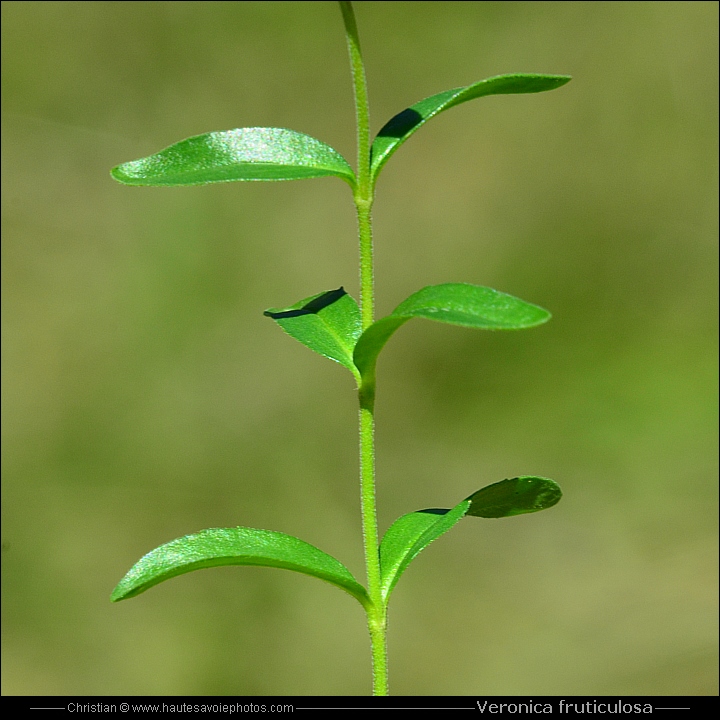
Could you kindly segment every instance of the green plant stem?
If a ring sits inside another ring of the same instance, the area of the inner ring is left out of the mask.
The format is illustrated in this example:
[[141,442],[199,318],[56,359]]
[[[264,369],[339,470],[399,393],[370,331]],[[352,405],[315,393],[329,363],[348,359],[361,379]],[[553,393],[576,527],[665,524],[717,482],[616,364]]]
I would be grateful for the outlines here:
[[354,198],[357,211],[360,249],[360,302],[363,330],[370,326],[374,319],[373,254],[371,221],[370,216],[373,199],[373,190],[370,173],[370,145],[369,108],[366,78],[355,17],[351,2],[340,2],[345,26],[352,71],[355,100],[357,132],[357,182],[354,193]]
[[[382,598],[376,501],[374,433],[374,404],[375,388],[362,385],[359,390],[360,413],[359,420],[361,502],[364,544],[370,605],[367,609],[368,625],[371,641],[373,669],[373,695],[388,695],[387,649],[386,634],[387,621],[385,605]],[[374,322],[374,285],[371,213],[374,193],[370,173],[370,145],[369,108],[366,78],[355,17],[351,2],[340,3],[345,27],[352,71],[356,112],[358,154],[357,159],[357,182],[354,193],[358,222],[360,277],[360,307],[363,331]]]

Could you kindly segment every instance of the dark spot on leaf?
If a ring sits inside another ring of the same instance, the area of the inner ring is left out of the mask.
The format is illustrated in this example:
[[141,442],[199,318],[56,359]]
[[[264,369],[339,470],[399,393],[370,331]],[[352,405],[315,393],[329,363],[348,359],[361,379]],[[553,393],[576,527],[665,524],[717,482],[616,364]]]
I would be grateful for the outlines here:
[[309,314],[315,314],[332,304],[348,293],[341,287],[336,290],[326,292],[310,301],[303,308],[279,312],[265,311],[263,314],[273,319],[296,317]]
[[388,137],[401,138],[420,124],[424,117],[418,112],[411,108],[407,108],[389,120],[381,129],[378,134],[378,137]]

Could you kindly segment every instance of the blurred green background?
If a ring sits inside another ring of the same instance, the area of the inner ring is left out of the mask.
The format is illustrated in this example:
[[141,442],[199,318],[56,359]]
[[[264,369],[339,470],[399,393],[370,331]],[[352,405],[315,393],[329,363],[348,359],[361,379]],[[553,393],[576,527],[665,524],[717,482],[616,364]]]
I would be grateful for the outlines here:
[[[355,161],[352,95],[340,13],[334,2],[3,2],[3,88],[3,694],[365,694],[370,691],[369,642],[360,606],[333,587],[301,575],[269,569],[225,568],[183,576],[131,601],[110,605],[109,592],[136,559],[160,543],[206,527],[245,525],[293,533],[341,559],[362,578],[354,389],[351,374],[288,338],[261,312],[340,285],[357,295],[355,218],[348,187],[337,179],[165,189],[128,188],[111,181],[109,168],[204,131],[267,125],[306,131]],[[385,314],[423,285],[454,281],[488,285],[551,309],[555,319],[542,328],[516,333],[483,333],[416,320],[392,338],[378,365],[378,482],[381,531],[405,511],[453,504],[481,486],[519,474],[547,475],[561,483],[566,497],[547,513],[496,521],[468,519],[417,558],[394,593],[390,619],[390,689],[397,694],[713,694],[717,692],[717,2],[356,2],[369,79],[373,131],[407,105],[437,92],[505,72],[568,73],[574,82],[549,94],[484,98],[441,115],[408,142],[382,172],[375,209],[378,313]]]

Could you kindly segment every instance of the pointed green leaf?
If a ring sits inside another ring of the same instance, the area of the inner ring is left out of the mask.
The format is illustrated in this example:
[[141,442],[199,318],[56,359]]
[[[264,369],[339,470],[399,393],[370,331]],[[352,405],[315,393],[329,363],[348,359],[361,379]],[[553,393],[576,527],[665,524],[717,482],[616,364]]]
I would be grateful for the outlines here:
[[556,505],[562,497],[561,488],[551,479],[532,476],[521,476],[489,485],[474,493],[450,510],[444,509],[432,509],[413,512],[400,517],[390,526],[382,540],[380,547],[381,587],[383,601],[387,605],[389,597],[398,580],[413,559],[434,540],[449,530],[466,515],[489,518],[498,518],[539,511]]
[[475,328],[492,330],[501,329],[521,329],[535,326],[543,323],[550,319],[550,313],[539,306],[528,303],[508,294],[485,287],[464,283],[448,283],[424,288],[407,298],[391,314],[396,317],[420,317],[441,322]]
[[342,287],[336,290],[324,292],[305,299],[287,308],[265,310],[264,315],[272,318],[290,335],[314,351],[345,366],[359,379],[358,372],[353,361],[353,350],[361,331],[361,320],[359,308],[355,300]]
[[365,588],[356,581],[348,569],[336,559],[313,546],[295,537],[278,532],[251,528],[238,527],[234,528],[208,529],[174,540],[155,549],[139,560],[118,584],[110,597],[113,602],[133,597],[168,579],[194,570],[225,565],[249,565],[289,569],[322,579],[339,587],[355,597],[364,607],[369,601]]
[[486,79],[468,86],[447,91],[429,97],[411,106],[392,118],[380,131],[374,141],[371,150],[371,175],[374,182],[383,166],[400,145],[431,118],[443,111],[467,101],[488,95],[501,94],[533,93],[555,89],[570,81],[571,77],[562,75],[528,74],[507,74]]
[[521,476],[496,483],[481,489],[469,497],[470,506],[466,514],[474,516],[489,518],[497,518],[535,512],[549,508],[558,503],[563,495],[559,486],[552,479],[532,476]]
[[354,187],[355,175],[348,163],[337,151],[320,141],[305,134],[282,128],[241,128],[223,132],[213,132],[188,138],[148,157],[122,164],[110,171],[115,179],[124,184],[147,186],[182,186],[234,181],[266,181],[289,180],[337,175]]
[[455,525],[466,513],[470,505],[470,500],[465,500],[451,510],[443,509],[428,509],[410,513],[400,517],[392,524],[383,537],[380,548],[381,586],[383,600],[386,602],[400,577],[412,560],[428,545]]
[[546,322],[551,316],[549,312],[540,307],[523,301],[510,295],[485,287],[462,283],[449,283],[424,288],[410,296],[388,316],[377,321],[363,332],[354,348],[354,361],[363,378],[363,382],[373,382],[377,356],[391,335],[403,324],[413,317],[420,317],[446,323],[481,329],[500,330],[529,328]]

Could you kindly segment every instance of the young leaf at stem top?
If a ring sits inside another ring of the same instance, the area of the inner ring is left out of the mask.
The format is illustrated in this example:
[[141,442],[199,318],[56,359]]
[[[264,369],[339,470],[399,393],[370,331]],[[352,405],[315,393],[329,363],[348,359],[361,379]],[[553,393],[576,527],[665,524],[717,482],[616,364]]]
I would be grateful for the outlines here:
[[296,537],[277,532],[252,528],[229,528],[209,529],[171,541],[155,549],[143,557],[131,568],[112,593],[111,598],[114,602],[136,596],[153,586],[171,578],[194,570],[225,565],[250,565],[289,569],[324,580],[341,588],[353,596],[365,607],[370,602],[365,588],[356,581],[350,572],[340,561]]
[[345,159],[331,147],[308,135],[282,128],[241,128],[222,132],[212,132],[192,137],[176,143],[153,155],[117,166],[110,172],[115,179],[124,184],[146,186],[183,186],[235,181],[280,181],[337,175],[355,188],[355,174]]
[[375,183],[380,171],[389,158],[408,138],[431,118],[443,111],[472,99],[495,94],[514,94],[542,92],[558,88],[571,80],[571,76],[559,75],[517,73],[497,76],[483,80],[468,86],[446,91],[427,98],[411,106],[395,116],[383,126],[373,142],[371,150],[371,181]]
[[386,532],[380,546],[382,600],[387,605],[390,594],[410,562],[429,544],[450,529],[466,515],[489,518],[498,518],[539,511],[553,506],[562,498],[560,487],[551,479],[533,476],[521,476],[489,485],[474,493],[451,509],[429,509],[406,514],[397,519]]
[[361,332],[361,322],[360,311],[355,300],[342,287],[336,290],[324,292],[305,299],[287,308],[266,310],[263,314],[273,319],[290,335],[314,351],[347,367],[360,382],[359,374],[353,360],[353,349]]
[[480,329],[498,330],[521,329],[532,327],[546,322],[551,316],[548,311],[510,295],[485,287],[462,283],[448,283],[424,288],[410,296],[388,316],[377,321],[365,330],[358,340],[354,350],[354,361],[365,383],[373,383],[377,356],[391,335],[403,324],[413,317],[420,317],[446,323]]

